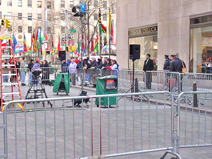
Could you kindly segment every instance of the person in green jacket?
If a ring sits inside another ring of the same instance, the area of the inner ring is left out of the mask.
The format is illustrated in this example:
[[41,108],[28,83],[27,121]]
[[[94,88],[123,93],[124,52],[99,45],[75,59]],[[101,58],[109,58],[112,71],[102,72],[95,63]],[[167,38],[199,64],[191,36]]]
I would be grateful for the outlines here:
[[25,76],[27,69],[28,66],[27,65],[25,61],[26,59],[27,58],[23,57],[22,56],[20,65],[21,79],[21,84],[22,86],[26,86],[25,81]]

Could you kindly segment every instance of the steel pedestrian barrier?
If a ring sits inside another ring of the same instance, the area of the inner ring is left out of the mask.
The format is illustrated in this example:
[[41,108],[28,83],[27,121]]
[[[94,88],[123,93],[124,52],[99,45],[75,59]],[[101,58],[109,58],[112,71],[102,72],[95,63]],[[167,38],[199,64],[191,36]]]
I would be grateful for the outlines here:
[[[176,139],[176,144],[175,148],[176,148],[175,152],[179,154],[181,148],[185,148],[190,147],[188,148],[203,147],[212,146],[212,91],[192,91],[188,92],[182,92],[178,97],[177,102],[178,100],[176,111],[176,116],[175,121],[176,125],[176,135],[175,133]],[[188,100],[186,99],[191,99],[189,100],[193,101],[192,105],[187,102]],[[185,98],[186,102],[182,102]]]
[[[0,130],[4,130],[2,136],[4,145],[0,151],[1,157],[6,159],[11,158],[60,158],[74,158],[99,156],[108,158],[113,157],[137,154],[146,152],[165,151],[169,150],[176,158],[181,159],[179,155],[174,152],[174,129],[173,120],[174,116],[173,97],[168,101],[164,99],[166,94],[172,96],[170,92],[164,91],[158,92],[147,92],[111,95],[99,95],[83,97],[81,96],[75,97],[55,98],[13,101],[6,105],[3,114],[3,122]],[[108,101],[108,105],[102,105],[99,102],[99,108],[95,106],[95,101],[98,97],[100,100],[106,98],[110,101],[110,97],[122,98],[116,107],[111,108]],[[17,109],[16,107],[9,109],[8,106],[14,103],[24,103],[25,108],[23,112]],[[52,109],[46,106],[42,107],[43,102],[47,103],[49,100],[53,105]],[[142,96],[148,96],[150,100],[143,100]],[[76,103],[84,102],[79,108]],[[90,103],[85,104],[87,99],[90,99]]]

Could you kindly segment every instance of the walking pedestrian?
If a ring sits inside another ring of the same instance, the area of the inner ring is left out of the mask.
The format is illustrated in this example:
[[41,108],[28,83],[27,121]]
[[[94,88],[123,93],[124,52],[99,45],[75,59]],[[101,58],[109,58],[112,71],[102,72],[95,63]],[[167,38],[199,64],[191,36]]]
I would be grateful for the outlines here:
[[29,64],[28,65],[28,84],[32,84],[32,69],[34,64],[34,60],[32,59],[31,59]]
[[27,60],[25,59],[27,58],[23,57],[22,56],[20,65],[21,79],[21,84],[22,86],[26,86],[25,81],[25,77],[28,65],[27,65],[25,61]]
[[149,54],[146,55],[146,60],[144,62],[143,71],[146,72],[146,89],[151,89],[152,75],[152,73],[147,71],[152,71],[154,67],[154,64],[152,59],[150,59],[151,55]]

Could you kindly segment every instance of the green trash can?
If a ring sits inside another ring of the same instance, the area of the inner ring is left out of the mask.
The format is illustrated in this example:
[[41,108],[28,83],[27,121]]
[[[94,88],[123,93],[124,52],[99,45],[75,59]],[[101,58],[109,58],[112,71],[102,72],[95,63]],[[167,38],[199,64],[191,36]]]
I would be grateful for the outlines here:
[[68,96],[69,92],[69,74],[67,73],[58,73],[56,79],[54,83],[53,92],[59,94],[59,92],[65,92]]
[[[96,95],[100,95],[113,94],[118,94],[118,83],[117,76],[111,75],[113,76],[98,77],[96,81]],[[108,97],[110,98],[105,97],[100,99],[102,100],[100,102],[98,97],[97,99],[96,97],[95,103],[97,106],[98,108],[99,104],[105,106],[117,105],[117,97]]]

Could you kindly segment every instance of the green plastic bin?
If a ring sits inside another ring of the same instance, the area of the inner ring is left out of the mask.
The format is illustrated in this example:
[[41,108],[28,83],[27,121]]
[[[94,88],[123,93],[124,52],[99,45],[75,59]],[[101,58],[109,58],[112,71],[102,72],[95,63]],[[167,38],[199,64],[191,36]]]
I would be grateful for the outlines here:
[[58,73],[56,79],[54,83],[53,92],[58,94],[60,92],[65,91],[65,92],[68,96],[69,92],[69,74],[67,73]]
[[[98,77],[96,81],[96,95],[100,95],[113,94],[118,94],[118,81],[117,76],[111,75],[113,76]],[[105,106],[117,105],[117,97],[108,97],[110,98],[105,97],[100,99],[102,100],[100,101],[99,102],[99,98],[96,98],[95,103],[98,107],[100,105],[98,104]]]

